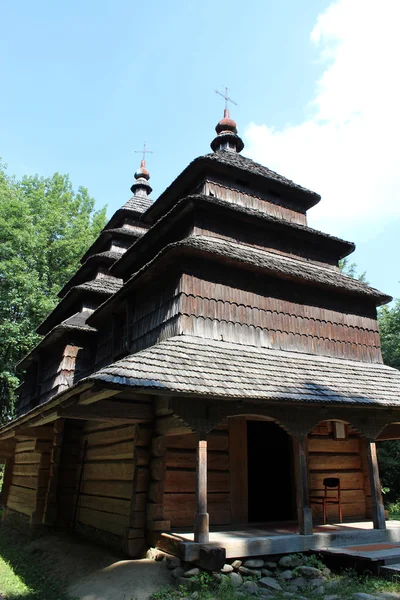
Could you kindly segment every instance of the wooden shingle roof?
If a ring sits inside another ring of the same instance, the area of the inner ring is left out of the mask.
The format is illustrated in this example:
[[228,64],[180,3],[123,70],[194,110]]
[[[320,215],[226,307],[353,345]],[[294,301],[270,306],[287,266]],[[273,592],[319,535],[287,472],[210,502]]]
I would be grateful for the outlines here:
[[189,336],[176,336],[113,363],[90,376],[86,381],[99,381],[114,385],[128,386],[140,390],[155,390],[168,393],[217,397],[267,400],[400,406],[400,371],[382,364],[372,364],[301,353],[260,348]]

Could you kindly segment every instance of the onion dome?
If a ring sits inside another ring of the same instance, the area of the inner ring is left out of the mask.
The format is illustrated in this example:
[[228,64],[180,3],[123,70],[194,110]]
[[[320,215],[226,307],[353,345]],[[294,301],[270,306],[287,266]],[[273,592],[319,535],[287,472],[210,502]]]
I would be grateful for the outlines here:
[[131,190],[134,196],[141,197],[146,197],[150,195],[152,189],[148,181],[151,178],[148,169],[147,171],[145,159],[142,159],[140,165],[139,169],[135,172],[134,176],[136,180],[131,187]]
[[237,129],[236,122],[230,117],[229,108],[224,108],[224,116],[218,123],[215,128],[217,135],[211,143],[211,147],[214,152],[222,150],[226,150],[238,153],[244,148],[244,144],[241,138],[237,134]]

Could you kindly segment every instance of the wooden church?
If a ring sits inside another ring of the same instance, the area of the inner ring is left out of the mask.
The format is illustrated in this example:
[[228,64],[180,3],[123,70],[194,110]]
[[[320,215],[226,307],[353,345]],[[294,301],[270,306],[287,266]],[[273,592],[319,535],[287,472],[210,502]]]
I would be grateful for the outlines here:
[[211,145],[213,152],[193,160],[154,203],[150,199],[151,187],[144,159],[135,175],[131,199],[115,214],[82,259],[80,268],[59,293],[60,302],[37,330],[44,338],[19,365],[26,375],[19,389],[17,418],[0,429],[0,459],[7,465],[0,503],[6,507],[2,518],[36,528],[47,526],[68,529],[122,548],[132,557],[180,530],[194,533],[194,544],[208,544],[210,530],[244,528],[256,524],[291,523],[299,538],[313,535],[313,523],[372,520],[374,529],[385,529],[375,441],[400,438],[400,372],[382,364],[376,307],[390,301],[390,297],[340,273],[339,260],[353,252],[354,244],[307,227],[307,211],[320,201],[320,196],[240,154],[244,145],[226,108]]

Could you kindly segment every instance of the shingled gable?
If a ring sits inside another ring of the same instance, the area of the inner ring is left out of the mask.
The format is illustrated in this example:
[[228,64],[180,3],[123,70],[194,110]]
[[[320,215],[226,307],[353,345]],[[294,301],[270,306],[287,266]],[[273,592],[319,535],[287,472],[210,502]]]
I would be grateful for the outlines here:
[[[150,207],[148,175],[144,160],[135,175],[134,198],[114,215],[97,241],[86,254],[81,268],[61,291],[62,301],[40,328],[47,335],[21,365],[38,364],[21,387],[19,418],[0,429],[0,441],[32,433],[28,449],[16,443],[19,460],[7,467],[6,479],[13,482],[6,498],[6,515],[24,512],[34,525],[42,523],[76,527],[119,545],[132,556],[139,556],[147,543],[159,544],[164,532],[179,526],[192,527],[195,512],[193,551],[209,541],[209,520],[217,526],[270,521],[296,521],[305,542],[313,537],[312,519],[320,516],[318,507],[310,507],[309,496],[322,490],[323,478],[336,476],[343,482],[343,514],[354,521],[371,517],[377,530],[385,527],[374,443],[390,425],[390,436],[400,437],[400,373],[382,364],[376,307],[391,298],[339,272],[338,261],[355,249],[353,244],[308,228],[305,212],[319,201],[319,196],[238,154],[244,146],[226,106],[211,145],[215,153],[196,159]],[[280,479],[276,481],[263,444],[283,439],[284,453],[271,446]],[[260,475],[266,475],[270,486],[255,514]],[[116,234],[129,249],[118,261],[110,242]],[[252,475],[250,454],[263,457]],[[210,477],[206,480],[208,439],[210,443]],[[35,376],[43,389],[30,392]],[[33,453],[36,467],[31,467],[29,451]],[[29,464],[29,486],[24,467]]]
[[246,157],[227,151],[222,150],[215,153],[202,156],[195,159],[189,165],[159,197],[155,203],[147,210],[144,216],[144,222],[152,224],[170,209],[176,201],[185,196],[196,192],[199,185],[209,175],[214,174],[223,176],[234,181],[239,178],[254,193],[260,192],[265,193],[274,192],[274,196],[269,196],[269,201],[291,208],[297,207],[299,211],[304,212],[319,202],[321,198],[318,194],[300,186],[280,175]]
[[[254,241],[256,228],[261,232],[257,243],[270,249],[274,249],[274,236],[280,240],[279,247],[283,246],[285,237],[298,241],[298,245],[302,245],[302,257],[310,258],[313,254],[322,262],[322,256],[329,257],[329,264],[337,264],[338,260],[350,254],[355,248],[354,244],[305,226],[272,216],[264,212],[235,204],[218,198],[202,195],[190,195],[178,201],[171,210],[158,220],[143,237],[139,240],[109,268],[111,273],[126,280],[142,265],[149,261],[154,254],[166,244],[184,237],[192,227],[202,224],[206,228],[217,226],[219,231],[233,231],[226,226],[227,221],[236,222],[237,226],[235,232],[244,237],[244,231],[248,231],[247,239]],[[206,215],[207,224],[202,223],[201,215]]]

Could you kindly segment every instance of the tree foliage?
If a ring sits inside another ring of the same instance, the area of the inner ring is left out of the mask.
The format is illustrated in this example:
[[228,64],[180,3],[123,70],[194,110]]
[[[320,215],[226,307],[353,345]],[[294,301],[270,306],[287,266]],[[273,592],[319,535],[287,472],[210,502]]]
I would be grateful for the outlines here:
[[19,382],[15,372],[15,365],[40,339],[35,330],[42,320],[56,305],[58,292],[78,268],[80,258],[97,236],[105,223],[105,209],[94,212],[94,199],[90,197],[86,188],[81,187],[75,193],[68,175],[55,174],[48,178],[37,176],[24,176],[21,180],[8,176],[5,166],[0,163],[0,380],[0,422],[10,417],[13,410],[14,391]]

